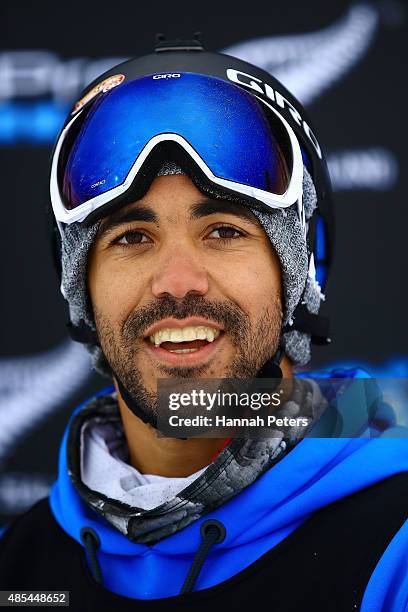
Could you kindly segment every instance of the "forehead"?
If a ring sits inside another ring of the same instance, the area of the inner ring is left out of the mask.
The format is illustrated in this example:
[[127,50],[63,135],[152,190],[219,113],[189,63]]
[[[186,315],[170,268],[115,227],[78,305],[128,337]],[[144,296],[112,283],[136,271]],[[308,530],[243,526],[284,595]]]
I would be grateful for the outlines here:
[[222,213],[236,216],[260,228],[262,227],[250,208],[240,203],[230,201],[226,199],[207,196],[202,194],[187,176],[181,175],[156,177],[148,191],[143,197],[116,210],[102,219],[101,230],[132,221],[142,221],[159,225],[164,222],[173,223],[179,222],[182,217],[192,221],[213,214]]

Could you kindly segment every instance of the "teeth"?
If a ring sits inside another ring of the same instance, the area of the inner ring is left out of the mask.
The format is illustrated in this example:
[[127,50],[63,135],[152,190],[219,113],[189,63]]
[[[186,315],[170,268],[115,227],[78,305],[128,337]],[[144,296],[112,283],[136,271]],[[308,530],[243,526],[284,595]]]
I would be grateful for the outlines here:
[[192,348],[188,349],[169,349],[169,352],[178,353],[189,353],[198,351],[200,349],[195,348]]
[[169,332],[169,340],[172,342],[178,342],[183,340],[183,335],[181,331],[181,334],[178,330],[174,330]]
[[201,328],[197,328],[197,339],[200,339],[205,340],[207,335],[206,332],[206,330],[207,329],[199,327]]
[[194,329],[191,327],[187,327],[189,328],[184,328],[183,333],[183,338],[187,341],[192,341],[196,339],[196,335]]
[[[207,340],[208,342],[212,342],[220,335],[220,330],[205,326],[189,326],[191,327],[179,328],[166,328],[159,331],[149,337],[151,343],[155,344],[155,346],[160,346],[161,343],[170,341],[175,343],[192,341],[198,339]],[[185,351],[191,351],[197,349],[179,349]]]
[[159,345],[160,343],[161,342],[170,341],[170,334],[168,330],[163,330],[159,332]]

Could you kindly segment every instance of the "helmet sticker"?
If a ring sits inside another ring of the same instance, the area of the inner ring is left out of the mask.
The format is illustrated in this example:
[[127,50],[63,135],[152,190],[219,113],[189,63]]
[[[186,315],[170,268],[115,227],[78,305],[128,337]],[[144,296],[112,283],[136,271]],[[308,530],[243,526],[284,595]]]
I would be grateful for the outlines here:
[[72,116],[77,112],[86,104],[92,99],[100,93],[104,93],[115,87],[123,82],[126,76],[122,74],[118,74],[109,77],[105,79],[100,83],[93,88],[82,98],[78,101],[76,103],[71,114]]

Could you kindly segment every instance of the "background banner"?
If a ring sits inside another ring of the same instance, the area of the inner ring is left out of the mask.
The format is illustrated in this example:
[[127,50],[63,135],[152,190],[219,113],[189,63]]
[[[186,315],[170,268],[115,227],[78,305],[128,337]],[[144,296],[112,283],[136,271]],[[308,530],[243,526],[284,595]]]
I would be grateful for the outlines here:
[[[152,51],[156,32],[171,37],[190,38],[194,32],[202,31],[205,48],[234,55],[272,72],[306,107],[327,154],[335,195],[336,249],[326,294],[325,312],[331,314],[332,345],[314,348],[311,370],[360,366],[379,377],[408,377],[407,285],[406,280],[406,236],[408,221],[406,161],[408,154],[403,136],[407,108],[406,65],[407,15],[404,3],[393,0],[369,3],[315,0],[305,3],[281,0],[261,7],[252,3],[247,13],[190,3],[188,12],[179,7],[141,6],[137,3],[93,4],[43,3],[26,7],[6,1],[0,8],[2,27],[0,58],[1,287],[0,406],[0,525],[44,495],[56,474],[58,446],[71,410],[96,390],[110,383],[92,374],[87,352],[70,341],[66,333],[67,314],[51,259],[45,213],[48,195],[48,163],[53,144],[68,110],[86,84],[119,61]],[[394,400],[403,404],[404,394]]]

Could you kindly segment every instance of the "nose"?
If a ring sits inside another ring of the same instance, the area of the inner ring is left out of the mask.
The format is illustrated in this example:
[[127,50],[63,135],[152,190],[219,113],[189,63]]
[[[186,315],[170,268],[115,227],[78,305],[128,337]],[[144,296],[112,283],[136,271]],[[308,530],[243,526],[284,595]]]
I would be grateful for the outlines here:
[[186,249],[176,245],[175,247],[163,254],[159,265],[152,282],[152,292],[154,296],[159,298],[168,295],[181,299],[190,293],[198,295],[205,295],[208,291],[209,287],[208,274],[196,254],[193,254],[190,249]]

